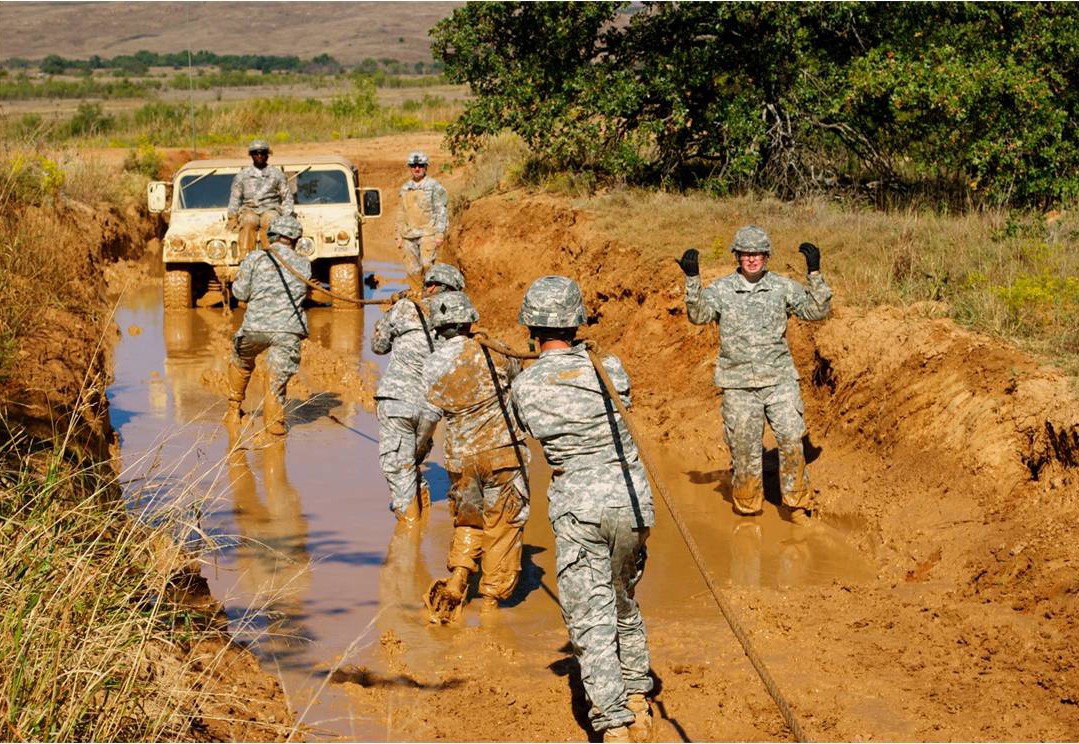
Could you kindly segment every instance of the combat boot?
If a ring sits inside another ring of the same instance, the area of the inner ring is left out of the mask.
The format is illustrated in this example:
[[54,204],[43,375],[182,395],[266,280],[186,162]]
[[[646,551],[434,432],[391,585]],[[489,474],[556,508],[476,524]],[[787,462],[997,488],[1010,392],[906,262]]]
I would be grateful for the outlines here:
[[466,567],[459,566],[454,568],[450,577],[446,582],[444,593],[447,598],[458,602],[464,598],[467,589],[470,572]]
[[653,728],[653,717],[650,703],[644,693],[630,693],[627,700],[627,707],[635,716],[634,722],[628,726],[630,738],[632,742],[647,742],[651,740]]
[[269,389],[264,396],[263,407],[263,414],[265,429],[265,433],[274,437],[283,437],[287,435],[288,429],[284,407],[279,399]]
[[252,372],[242,369],[231,363],[227,366],[226,379],[228,402],[228,407],[222,422],[227,426],[237,426],[241,423],[243,415],[242,406]]
[[603,742],[631,742],[629,727],[622,725],[606,729],[603,733]]
[[493,612],[499,610],[499,601],[497,598],[489,596],[481,596],[480,611],[483,612]]

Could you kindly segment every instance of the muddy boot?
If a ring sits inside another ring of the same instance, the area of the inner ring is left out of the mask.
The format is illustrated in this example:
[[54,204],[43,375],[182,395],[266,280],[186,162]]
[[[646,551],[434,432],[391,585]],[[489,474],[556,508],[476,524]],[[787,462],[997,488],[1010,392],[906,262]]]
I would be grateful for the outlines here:
[[632,693],[628,695],[627,708],[635,715],[635,720],[628,728],[631,741],[636,742],[646,742],[651,741],[653,729],[653,717],[650,703],[644,693]]
[[488,596],[482,596],[480,604],[480,612],[485,613],[496,612],[499,608],[499,601],[497,598]]
[[809,526],[813,523],[810,511],[803,508],[795,508],[790,510],[789,517],[789,521],[794,524],[800,526]]
[[255,446],[265,446],[284,439],[288,432],[284,407],[275,395],[267,391],[263,403],[263,416],[265,428],[255,436]]
[[631,742],[629,727],[622,725],[606,729],[603,733],[603,742]]
[[241,423],[243,415],[242,408],[247,386],[251,376],[251,371],[244,370],[230,363],[226,371],[226,380],[228,400],[228,407],[223,420],[224,425],[235,427]]

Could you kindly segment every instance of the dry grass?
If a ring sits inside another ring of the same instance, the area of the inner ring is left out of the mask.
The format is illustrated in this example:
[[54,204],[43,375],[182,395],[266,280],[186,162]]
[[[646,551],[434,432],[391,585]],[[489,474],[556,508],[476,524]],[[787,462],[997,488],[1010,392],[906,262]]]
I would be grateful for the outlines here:
[[718,199],[703,195],[630,190],[616,190],[578,199],[576,203],[596,215],[597,227],[614,239],[638,247],[642,255],[678,257],[689,246],[703,250],[702,272],[706,280],[730,271],[735,264],[727,246],[740,226],[756,223],[767,230],[773,241],[772,269],[795,277],[804,274],[805,262],[796,249],[803,240],[817,244],[823,253],[823,270],[842,304],[861,306],[902,305],[931,301],[961,324],[1010,341],[1057,362],[1072,374],[1079,373],[1079,257],[1071,247],[1079,234],[1079,216],[1070,211],[1046,215],[1002,212],[971,212],[953,215],[923,210],[884,212],[853,207],[837,201],[816,200],[791,202],[749,196]]

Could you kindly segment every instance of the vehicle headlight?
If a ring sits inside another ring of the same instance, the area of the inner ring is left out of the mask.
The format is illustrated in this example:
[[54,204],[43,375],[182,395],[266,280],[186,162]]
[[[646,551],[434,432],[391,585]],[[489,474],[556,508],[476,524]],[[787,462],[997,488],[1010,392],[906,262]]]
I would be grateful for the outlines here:
[[184,239],[179,237],[171,237],[168,242],[168,246],[171,251],[179,253],[186,252],[187,248],[187,245]]
[[343,230],[337,233],[336,240],[339,245],[347,245],[351,240],[351,235],[346,231]]
[[227,248],[225,241],[218,239],[214,239],[207,242],[206,247],[206,255],[210,258],[216,260],[224,258]]
[[331,233],[327,233],[323,235],[323,242],[328,245],[333,244],[334,242],[334,235]]
[[315,250],[315,241],[309,237],[301,237],[297,243],[296,248],[297,253],[305,257],[313,254]]

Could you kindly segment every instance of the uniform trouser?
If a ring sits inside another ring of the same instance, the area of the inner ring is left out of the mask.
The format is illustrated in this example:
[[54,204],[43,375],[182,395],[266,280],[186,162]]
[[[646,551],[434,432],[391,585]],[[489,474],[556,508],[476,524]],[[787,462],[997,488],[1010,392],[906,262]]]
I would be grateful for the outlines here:
[[402,238],[403,261],[406,271],[409,275],[424,274],[436,260],[437,256],[436,238],[433,234],[416,238]]
[[269,391],[274,395],[283,407],[285,403],[287,386],[290,379],[299,369],[301,358],[301,337],[296,333],[248,331],[241,329],[234,338],[231,364],[250,373],[254,369],[257,356],[268,349],[267,361]]
[[650,528],[637,528],[633,510],[628,507],[605,507],[598,524],[580,521],[571,513],[560,516],[552,524],[555,536],[558,592],[563,616],[580,665],[582,682],[591,705],[589,716],[596,731],[633,723],[634,715],[626,706],[628,694],[649,692],[653,685],[649,672],[650,660],[644,624],[634,595],[636,586],[642,576],[646,557],[645,544]]
[[268,247],[270,244],[267,233],[270,222],[281,214],[276,209],[267,209],[260,214],[249,208],[241,208],[238,214],[240,225],[238,244],[241,259],[254,249],[256,244],[256,236],[260,238],[264,247]]
[[464,460],[462,472],[450,472],[451,487],[449,496],[455,527],[447,561],[448,569],[463,567],[472,572],[481,571],[479,590],[481,595],[498,599],[508,598],[516,585],[520,572],[523,547],[523,528],[528,515],[526,481],[527,476],[521,467],[491,469],[482,455]]
[[725,439],[730,449],[732,461],[732,494],[735,510],[744,514],[758,513],[763,507],[762,441],[765,419],[771,427],[779,448],[780,484],[783,504],[791,508],[809,508],[809,482],[802,441],[806,431],[798,382],[794,380],[771,386],[758,388],[727,388],[723,390],[722,413]]
[[388,416],[384,402],[379,400],[376,409],[379,431],[379,462],[390,491],[391,509],[399,514],[405,514],[410,506],[428,487],[419,470],[416,453],[419,418],[418,413],[410,417]]

